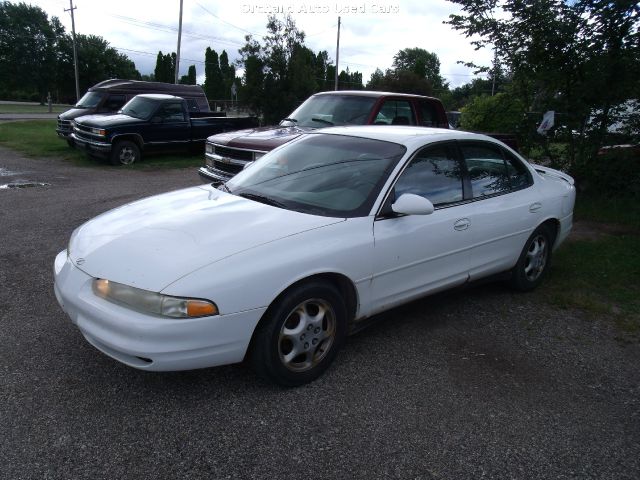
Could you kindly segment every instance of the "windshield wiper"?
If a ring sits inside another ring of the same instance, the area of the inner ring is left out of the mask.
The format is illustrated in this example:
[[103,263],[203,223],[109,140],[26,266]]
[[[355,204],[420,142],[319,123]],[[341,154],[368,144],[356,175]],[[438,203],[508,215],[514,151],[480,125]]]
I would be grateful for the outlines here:
[[272,206],[282,208],[287,208],[283,204],[275,200],[265,196],[257,194],[249,193],[239,193],[238,196],[261,203]]
[[332,122],[321,118],[311,118],[312,121],[314,121],[322,123],[333,126],[336,125]]

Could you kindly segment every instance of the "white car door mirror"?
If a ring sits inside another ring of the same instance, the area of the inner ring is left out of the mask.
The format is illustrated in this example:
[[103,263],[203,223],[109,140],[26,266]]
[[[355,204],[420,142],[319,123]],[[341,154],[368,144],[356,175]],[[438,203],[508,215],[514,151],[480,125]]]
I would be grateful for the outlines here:
[[404,193],[391,205],[392,211],[398,214],[413,215],[428,215],[434,213],[434,207],[431,201],[419,195],[408,193]]

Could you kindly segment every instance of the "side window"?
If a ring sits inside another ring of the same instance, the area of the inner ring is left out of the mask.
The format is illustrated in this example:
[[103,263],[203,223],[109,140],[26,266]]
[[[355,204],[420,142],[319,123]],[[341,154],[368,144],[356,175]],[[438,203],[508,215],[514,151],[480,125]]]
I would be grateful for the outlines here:
[[418,104],[419,106],[421,122],[421,126],[430,127],[440,127],[438,116],[436,109],[433,104],[425,101],[420,101]]
[[200,110],[196,101],[194,98],[188,98],[187,100],[186,98],[188,108],[190,112],[199,112]]
[[402,100],[386,100],[383,104],[374,121],[374,124],[408,125],[415,125],[414,117],[410,102]]
[[463,200],[463,190],[462,177],[460,165],[451,147],[446,145],[427,148],[419,152],[414,158],[398,179],[395,186],[395,199],[405,193],[412,193],[428,198],[435,206]]
[[111,111],[116,111],[120,109],[126,102],[125,95],[109,95],[104,105],[104,109]]
[[461,144],[461,149],[465,160],[471,183],[472,193],[473,198],[479,198],[509,191],[511,189],[507,168],[500,149],[496,146],[488,144]]
[[162,118],[163,122],[178,122],[185,121],[184,113],[182,109],[182,103],[168,103],[163,106],[157,114]]
[[515,190],[525,188],[532,184],[532,180],[529,172],[519,159],[515,158],[511,153],[503,150],[503,153],[505,157],[507,172],[512,190]]

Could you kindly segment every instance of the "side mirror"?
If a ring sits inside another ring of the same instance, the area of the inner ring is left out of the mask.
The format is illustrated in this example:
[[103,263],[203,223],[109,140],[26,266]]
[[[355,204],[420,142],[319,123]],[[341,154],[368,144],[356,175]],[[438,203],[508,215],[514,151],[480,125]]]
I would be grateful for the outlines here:
[[408,193],[404,193],[391,205],[392,211],[398,214],[411,215],[428,215],[434,213],[434,207],[431,201],[419,195]]

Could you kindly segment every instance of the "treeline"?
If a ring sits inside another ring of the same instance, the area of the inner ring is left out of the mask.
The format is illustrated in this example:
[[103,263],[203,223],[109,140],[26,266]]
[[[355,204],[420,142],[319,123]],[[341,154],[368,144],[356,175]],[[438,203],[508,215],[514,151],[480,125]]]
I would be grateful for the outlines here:
[[[44,102],[50,92],[54,101],[62,103],[74,103],[76,99],[73,59],[73,43],[71,35],[67,33],[57,17],[49,18],[41,8],[21,3],[16,4],[5,2],[0,4],[0,99],[37,101]],[[76,38],[81,96],[91,85],[109,78],[141,79],[140,75],[131,59],[109,46],[108,42],[99,36],[78,34]]]

